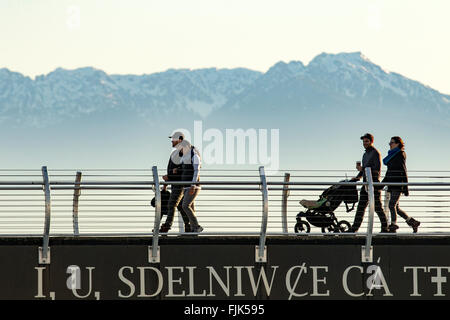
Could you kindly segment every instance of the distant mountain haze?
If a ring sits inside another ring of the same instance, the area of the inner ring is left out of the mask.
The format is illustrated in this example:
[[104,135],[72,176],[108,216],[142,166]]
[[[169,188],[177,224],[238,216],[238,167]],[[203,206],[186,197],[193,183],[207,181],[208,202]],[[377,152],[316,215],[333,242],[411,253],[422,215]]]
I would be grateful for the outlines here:
[[394,72],[387,72],[359,52],[317,55],[307,66],[299,61],[279,62],[264,73],[243,68],[229,69],[170,69],[164,72],[145,75],[109,75],[102,71],[91,67],[67,70],[61,68],[33,79],[4,68],[0,70],[0,132],[3,138],[0,146],[5,152],[2,166],[39,166],[45,163],[60,167],[69,166],[150,167],[152,163],[164,166],[171,148],[167,137],[175,128],[193,129],[193,120],[202,120],[204,128],[216,128],[224,132],[228,128],[251,128],[280,129],[280,167],[305,167],[352,168],[363,152],[359,136],[366,132],[373,132],[381,153],[387,153],[389,137],[399,135],[406,139],[409,166],[427,170],[430,155],[433,166],[448,169],[449,150],[442,146],[449,146],[450,130],[450,96]]

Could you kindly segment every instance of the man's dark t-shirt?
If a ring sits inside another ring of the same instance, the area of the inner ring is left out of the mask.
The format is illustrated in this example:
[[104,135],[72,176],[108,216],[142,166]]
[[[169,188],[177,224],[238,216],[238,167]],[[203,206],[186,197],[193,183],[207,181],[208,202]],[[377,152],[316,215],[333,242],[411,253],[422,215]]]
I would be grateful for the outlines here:
[[381,161],[381,156],[378,150],[372,146],[371,146],[366,149],[366,150],[363,156],[362,161],[362,165],[363,169],[357,176],[357,178],[363,177],[363,181],[366,181],[365,170],[365,168],[370,167],[371,169],[372,177],[374,182],[379,182],[380,177]]

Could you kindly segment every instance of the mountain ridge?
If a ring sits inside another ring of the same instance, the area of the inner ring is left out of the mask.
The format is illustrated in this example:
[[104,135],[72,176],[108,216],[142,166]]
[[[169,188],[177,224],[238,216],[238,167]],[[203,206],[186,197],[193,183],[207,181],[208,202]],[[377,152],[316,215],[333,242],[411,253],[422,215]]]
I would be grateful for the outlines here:
[[306,65],[302,61],[277,62],[265,72],[256,71],[245,68],[223,68],[177,69],[171,68],[166,71],[140,75],[126,74],[108,74],[102,70],[87,66],[70,70],[59,67],[45,75],[38,75],[34,79],[5,68],[0,68],[0,121],[17,123],[15,125],[49,125],[53,123],[97,113],[103,113],[109,110],[119,110],[138,113],[144,117],[169,115],[174,112],[187,112],[205,118],[222,109],[272,111],[279,109],[305,110],[318,107],[341,108],[352,105],[370,108],[384,107],[389,108],[422,109],[448,116],[450,112],[450,96],[442,93],[418,81],[410,79],[394,72],[387,71],[370,60],[360,52],[344,52],[335,54],[323,53],[319,54]]

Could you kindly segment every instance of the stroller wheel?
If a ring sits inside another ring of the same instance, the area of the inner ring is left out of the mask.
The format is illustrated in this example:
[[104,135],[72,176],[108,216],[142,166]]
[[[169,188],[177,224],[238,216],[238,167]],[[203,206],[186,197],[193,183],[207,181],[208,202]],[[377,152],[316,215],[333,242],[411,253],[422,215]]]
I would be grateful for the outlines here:
[[301,232],[309,233],[310,231],[310,227],[309,223],[308,223],[304,221],[300,221],[298,222],[297,222],[294,228],[296,234],[297,233],[303,233]]
[[339,220],[336,230],[336,232],[345,232],[351,229],[351,224],[348,222],[344,220],[340,221]]

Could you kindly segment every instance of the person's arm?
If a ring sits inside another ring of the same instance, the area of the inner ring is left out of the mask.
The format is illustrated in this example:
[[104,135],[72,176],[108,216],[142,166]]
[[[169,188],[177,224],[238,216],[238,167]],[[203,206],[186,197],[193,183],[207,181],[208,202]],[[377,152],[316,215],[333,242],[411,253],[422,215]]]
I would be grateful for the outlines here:
[[361,166],[359,166],[357,165],[356,169],[360,170],[357,175],[357,176],[349,180],[352,182],[355,182],[360,180],[364,173],[364,168]]
[[[406,183],[408,183],[407,169],[406,166],[406,154],[403,152],[401,152],[399,164],[399,168],[401,172],[401,182]],[[407,195],[408,197],[409,193],[408,186],[403,186],[402,188],[406,197]]]
[[[358,175],[353,178],[350,179],[350,182],[355,182],[360,180],[363,175],[363,168],[362,166],[357,164],[357,166],[356,167],[358,171],[359,169]],[[361,163],[362,165],[362,162]]]
[[406,156],[404,156],[403,159],[403,173],[405,176],[405,182],[408,182],[408,170],[406,168]]
[[405,181],[408,182],[407,174],[406,161],[406,156],[404,152],[402,152],[401,157],[401,164],[402,172],[404,176]]
[[379,175],[381,168],[381,156],[379,152],[375,150],[373,150],[373,154],[371,158],[371,164],[372,176],[380,177],[379,176]]
[[169,171],[170,171],[170,159],[169,159],[167,167],[167,174],[162,177],[164,181],[169,181],[169,178],[171,174]]
[[195,190],[196,189],[200,189],[201,187],[196,184],[198,182],[200,167],[201,164],[199,156],[196,154],[195,154],[192,159],[193,171],[194,171],[193,174],[192,183],[189,189],[189,194],[192,195],[194,194]]
[[193,173],[193,177],[192,182],[194,183],[190,186],[194,187],[197,187],[195,183],[199,180],[199,176],[201,163],[200,156],[199,158],[198,154],[195,154],[192,160],[193,160],[193,168],[194,172]]
[[200,169],[199,171],[199,166],[198,164],[194,164],[193,167],[194,169],[192,182],[194,183],[190,186],[196,187],[196,182],[198,181],[199,173]]

